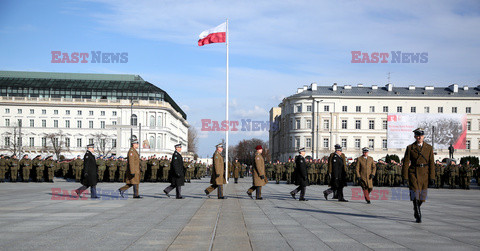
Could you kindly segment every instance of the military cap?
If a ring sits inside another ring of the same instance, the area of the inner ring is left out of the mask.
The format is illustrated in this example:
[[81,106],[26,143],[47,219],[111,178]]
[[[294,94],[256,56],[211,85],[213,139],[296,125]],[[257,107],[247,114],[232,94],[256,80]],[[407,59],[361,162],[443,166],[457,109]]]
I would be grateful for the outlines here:
[[255,148],[256,150],[263,149],[261,145],[257,145]]
[[14,154],[9,157],[12,158],[15,156],[16,158],[16,154]]
[[5,155],[1,154],[0,153],[0,157],[3,157]]
[[131,144],[138,144],[139,143],[137,139],[135,138],[134,137],[131,141]]
[[424,135],[424,129],[422,128],[418,128],[413,131],[415,136],[419,136]]
[[89,144],[88,143],[87,148],[94,148],[94,144]]
[[305,148],[303,147],[299,149],[298,152],[305,152]]
[[38,155],[34,158],[36,158],[40,157],[41,159],[41,155]]
[[361,149],[363,150],[361,151],[365,152],[369,152],[369,148],[367,147],[365,147]]
[[336,151],[342,151],[342,147],[338,144],[337,144],[334,146]]
[[23,157],[24,159],[24,157],[28,156],[28,154],[24,154]]
[[223,148],[223,144],[221,143],[219,144],[218,145],[217,143],[216,148]]
[[181,144],[177,144],[176,143],[175,148],[182,148],[182,145]]

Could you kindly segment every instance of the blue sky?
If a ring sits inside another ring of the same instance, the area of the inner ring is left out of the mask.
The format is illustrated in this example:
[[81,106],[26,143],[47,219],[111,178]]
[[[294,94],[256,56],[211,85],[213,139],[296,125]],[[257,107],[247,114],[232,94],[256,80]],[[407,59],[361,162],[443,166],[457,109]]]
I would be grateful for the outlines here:
[[[471,86],[480,84],[480,41],[480,2],[476,0],[452,1],[437,0],[423,1],[312,1],[301,0],[229,1],[177,1],[173,0],[131,1],[109,1],[105,0],[71,1],[1,0],[0,5],[0,70],[7,70],[98,73],[122,73],[137,74],[168,92],[187,113],[189,123],[199,130],[199,152],[201,156],[210,155],[225,133],[217,132],[200,132],[201,119],[223,120],[225,113],[225,44],[215,44],[197,47],[199,33],[223,22],[229,17],[230,45],[230,120],[249,119],[267,121],[270,108],[279,104],[283,98],[294,93],[296,88],[316,82],[320,85],[330,85],[335,82],[341,85],[358,83],[384,85],[387,81],[387,73],[391,71],[391,81],[397,86],[405,86],[410,84],[444,86],[454,83]],[[51,64],[51,53],[54,49],[64,52],[89,52],[93,50],[105,52],[128,52],[128,64]],[[351,51],[374,52],[402,51],[415,53],[428,52],[428,64],[351,64]],[[268,132],[239,132],[230,135],[232,145],[242,139],[255,137],[268,140]]]

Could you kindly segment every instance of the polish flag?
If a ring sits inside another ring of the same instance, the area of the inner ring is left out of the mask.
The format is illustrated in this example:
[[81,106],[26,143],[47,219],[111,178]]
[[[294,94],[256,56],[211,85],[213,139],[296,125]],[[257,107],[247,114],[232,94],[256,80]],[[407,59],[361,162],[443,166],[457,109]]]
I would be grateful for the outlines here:
[[225,43],[226,41],[226,22],[224,22],[216,27],[203,31],[199,36],[198,45],[201,46],[212,43]]

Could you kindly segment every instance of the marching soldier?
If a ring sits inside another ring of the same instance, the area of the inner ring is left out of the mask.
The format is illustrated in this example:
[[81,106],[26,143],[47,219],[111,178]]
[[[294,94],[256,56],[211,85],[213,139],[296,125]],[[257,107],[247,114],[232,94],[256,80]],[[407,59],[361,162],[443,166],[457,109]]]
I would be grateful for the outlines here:
[[30,176],[31,165],[31,161],[29,158],[28,154],[25,154],[22,159],[23,160],[20,160],[19,164],[22,175],[22,181],[25,182],[29,182]]
[[136,149],[138,148],[138,139],[132,139],[131,143],[131,147],[127,155],[128,165],[126,176],[126,185],[120,188],[119,191],[121,197],[124,198],[124,194],[126,190],[133,186],[134,194],[133,199],[142,199],[143,197],[139,195],[140,172],[140,164],[139,155]]
[[299,153],[300,154],[295,157],[295,170],[294,172],[295,176],[294,181],[295,179],[295,185],[299,186],[298,187],[289,193],[295,199],[295,195],[299,192],[300,192],[300,196],[299,201],[308,201],[305,198],[306,186],[308,186],[309,185],[306,160],[304,159],[305,153],[305,148],[301,148],[300,150],[299,148]]
[[265,164],[264,159],[262,155],[263,149],[261,145],[257,145],[256,148],[255,159],[253,163],[252,177],[253,185],[248,189],[247,194],[249,197],[253,199],[252,194],[254,190],[256,193],[256,200],[263,200],[261,193],[262,186],[267,185],[268,181],[265,176]]
[[365,147],[362,149],[363,155],[357,158],[355,171],[358,182],[362,188],[367,204],[371,204],[369,194],[373,191],[373,179],[376,173],[376,166],[372,157],[368,156],[369,148]]
[[5,178],[7,169],[7,163],[6,159],[5,159],[3,154],[1,154],[0,157],[0,182],[5,182]]
[[166,187],[163,191],[168,197],[170,197],[169,192],[170,192],[174,189],[176,189],[176,199],[181,199],[185,198],[181,196],[181,186],[184,186],[185,176],[183,159],[180,153],[181,153],[182,148],[181,144],[177,144],[176,146],[175,144],[175,150],[173,154],[172,155],[172,160],[170,164],[170,169],[168,177],[168,179],[171,183],[170,186]]
[[414,132],[415,142],[407,147],[404,155],[403,174],[404,179],[409,179],[410,198],[413,202],[414,208],[414,215],[417,223],[421,223],[421,205],[426,200],[429,182],[434,186],[435,180],[435,170],[433,152],[433,147],[424,141],[424,129],[418,128],[412,132]]
[[96,193],[96,186],[98,182],[98,169],[97,164],[95,158],[93,154],[94,150],[94,145],[92,144],[87,145],[87,150],[84,156],[83,160],[83,164],[81,182],[82,186],[75,191],[79,198],[83,192],[89,187],[91,192],[91,198],[94,199],[99,198]]
[[211,169],[211,181],[210,179],[211,186],[208,187],[204,192],[205,192],[207,196],[216,189],[218,188],[218,199],[223,199],[225,198],[223,194],[223,184],[226,184],[224,173],[225,166],[223,158],[221,154],[223,150],[223,145],[219,143],[216,147],[216,150],[213,156],[213,166]]
[[9,163],[8,161],[8,166],[10,170],[10,179],[12,182],[16,182],[18,177],[18,174],[19,162],[16,155],[14,153],[10,158]]
[[235,159],[233,173],[234,182],[237,183],[238,183],[238,180],[239,176],[242,166],[238,161],[238,159]]
[[343,195],[343,189],[346,184],[347,163],[345,155],[342,152],[342,148],[339,144],[335,144],[335,152],[330,155],[328,161],[328,174],[330,178],[329,186],[330,188],[324,191],[324,196],[327,201],[328,199],[328,195],[336,191],[336,196],[337,194],[338,201],[344,202],[348,202]]
[[106,163],[103,157],[103,155],[100,155],[98,159],[96,160],[96,164],[98,168],[98,182],[102,182],[104,178],[104,174],[106,170]]

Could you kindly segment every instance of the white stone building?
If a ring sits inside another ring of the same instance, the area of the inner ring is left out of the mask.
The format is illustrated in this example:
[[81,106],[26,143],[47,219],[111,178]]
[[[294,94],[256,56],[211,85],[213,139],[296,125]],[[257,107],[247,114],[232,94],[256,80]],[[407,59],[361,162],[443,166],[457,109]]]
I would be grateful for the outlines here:
[[[33,155],[52,155],[54,151],[54,144],[62,149],[62,155],[68,158],[84,153],[87,144],[94,143],[99,153],[110,155],[125,156],[130,146],[131,133],[141,141],[140,148],[141,156],[160,155],[171,155],[175,144],[180,143],[187,149],[188,129],[189,125],[184,112],[166,92],[136,75],[112,74],[92,74],[25,72],[0,71],[0,153],[11,154],[13,148],[21,148],[21,152]],[[21,133],[21,139],[17,136]]]
[[[334,144],[341,144],[347,157],[355,158],[361,154],[361,147],[371,147],[370,155],[377,159],[383,157],[387,154],[395,154],[402,158],[404,154],[405,148],[389,149],[387,139],[387,113],[463,113],[467,115],[467,133],[465,150],[456,150],[454,158],[471,155],[480,156],[480,86],[468,87],[460,87],[455,84],[448,87],[435,87],[431,86],[421,87],[394,87],[392,83],[381,87],[375,85],[367,87],[361,84],[357,86],[345,85],[318,86],[314,83],[297,89],[297,93],[285,98],[277,107],[273,107],[270,111],[270,123],[278,123],[280,130],[270,130],[269,135],[270,150],[272,154],[272,159],[286,160],[290,157],[297,155],[297,150],[301,147],[306,147],[306,154],[315,158],[324,156],[334,151]],[[448,150],[437,149],[435,159],[441,159],[448,156]]]

